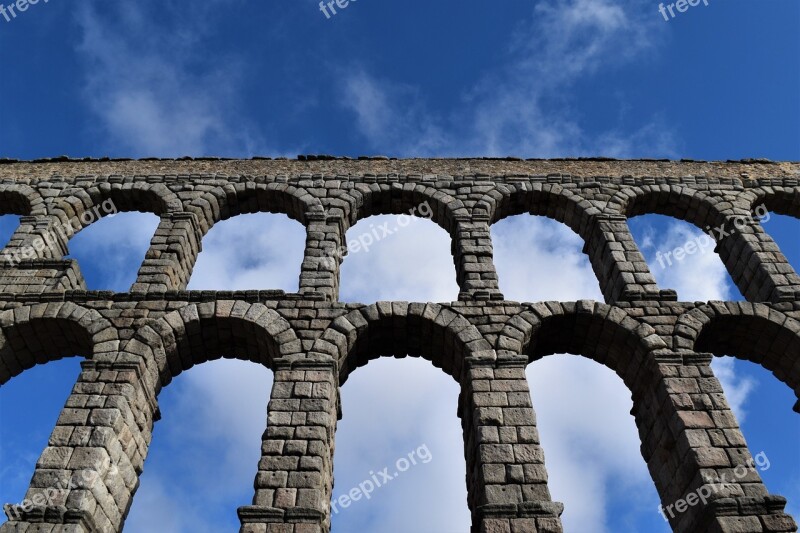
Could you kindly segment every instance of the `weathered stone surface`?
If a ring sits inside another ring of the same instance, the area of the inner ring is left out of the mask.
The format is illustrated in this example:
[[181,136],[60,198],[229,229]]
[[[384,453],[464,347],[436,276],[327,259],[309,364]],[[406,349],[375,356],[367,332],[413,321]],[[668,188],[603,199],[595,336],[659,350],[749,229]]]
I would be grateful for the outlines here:
[[[525,372],[528,362],[562,351],[593,359],[615,371],[632,393],[643,454],[674,531],[767,532],[797,531],[794,519],[783,513],[785,499],[769,494],[755,469],[738,476],[752,456],[709,363],[713,355],[734,355],[764,366],[800,396],[800,279],[750,211],[759,206],[800,217],[800,163],[573,160],[534,161],[478,159],[418,160],[307,158],[299,160],[71,161],[0,164],[0,199],[7,211],[25,215],[0,259],[0,384],[36,365],[75,354],[84,358],[82,371],[39,460],[26,497],[41,503],[54,488],[67,487],[45,505],[11,516],[0,532],[120,532],[136,490],[159,414],[158,395],[179,373],[218,357],[244,358],[271,369],[275,376],[251,504],[238,509],[243,532],[326,533],[330,531],[334,439],[340,411],[339,394],[350,374],[376,357],[414,355],[427,359],[459,383],[468,494],[474,533],[561,532],[562,505],[550,499],[545,462]],[[339,303],[339,268],[346,255],[346,231],[366,216],[416,211],[449,233],[459,292],[447,303],[401,302]],[[494,266],[491,224],[519,213],[548,216],[566,224],[582,237],[605,301],[519,303],[504,300]],[[306,247],[297,294],[257,287],[247,291],[186,291],[204,236],[219,221],[250,212],[284,213],[306,227]],[[677,302],[674,290],[658,286],[628,228],[627,217],[646,213],[668,214],[700,226],[740,228],[717,242],[717,251],[747,302]],[[87,291],[78,263],[64,258],[72,233],[60,231],[74,218],[101,212],[112,201],[115,210],[152,212],[162,219],[130,292]]]

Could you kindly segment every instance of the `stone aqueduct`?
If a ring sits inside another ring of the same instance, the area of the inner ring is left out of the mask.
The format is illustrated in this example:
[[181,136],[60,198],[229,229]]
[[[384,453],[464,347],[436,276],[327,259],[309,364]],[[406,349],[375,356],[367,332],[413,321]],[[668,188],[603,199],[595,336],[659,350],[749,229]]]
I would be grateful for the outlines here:
[[[34,472],[27,499],[71,478],[79,484],[50,505],[34,508],[1,526],[1,532],[120,532],[133,499],[151,440],[161,389],[190,367],[224,356],[262,363],[275,373],[252,504],[238,509],[243,532],[319,533],[329,531],[335,430],[340,416],[339,391],[352,371],[380,356],[418,356],[427,359],[461,384],[458,412],[463,428],[469,504],[475,533],[561,532],[562,504],[552,501],[524,368],[532,361],[562,351],[587,357],[615,371],[631,391],[642,454],[665,506],[727,475],[728,482],[707,501],[673,517],[670,527],[679,532],[785,532],[797,530],[781,496],[770,494],[755,471],[738,480],[731,471],[752,456],[709,363],[714,355],[733,355],[762,365],[800,396],[800,278],[756,219],[719,241],[716,249],[747,302],[678,302],[674,291],[658,286],[628,230],[627,217],[647,213],[670,215],[702,227],[729,225],[761,204],[775,212],[800,217],[800,164],[747,161],[727,163],[587,160],[351,160],[307,157],[294,160],[3,161],[0,167],[0,210],[22,215],[20,226],[1,255],[34,246],[36,256],[0,269],[0,384],[39,364],[67,356],[83,356],[82,371]],[[327,251],[343,245],[347,228],[371,214],[401,214],[424,201],[433,207],[433,221],[449,233],[460,292],[448,303],[377,302],[367,305],[338,303],[339,261],[326,260]],[[504,217],[527,213],[548,216],[569,226],[580,235],[606,301],[520,303],[503,300],[493,263],[490,225]],[[253,212],[284,213],[308,228],[298,294],[269,290],[230,292],[185,290],[205,234],[218,221]],[[129,293],[87,291],[77,263],[65,258],[67,241],[42,250],[35,240],[109,198],[123,211],[151,211],[161,222]],[[79,483],[88,471],[104,480],[89,487]]]

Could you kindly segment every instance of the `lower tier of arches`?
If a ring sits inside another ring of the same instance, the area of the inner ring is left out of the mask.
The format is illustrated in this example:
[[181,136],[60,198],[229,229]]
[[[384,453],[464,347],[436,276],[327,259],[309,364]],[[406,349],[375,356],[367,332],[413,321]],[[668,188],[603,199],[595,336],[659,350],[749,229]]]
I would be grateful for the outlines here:
[[[785,499],[769,493],[756,472],[735,479],[730,472],[754,461],[710,365],[712,354],[733,348],[729,341],[712,342],[714,336],[742,327],[753,343],[740,345],[734,355],[761,363],[789,386],[797,383],[796,321],[793,311],[749,304],[672,305],[650,309],[613,307],[594,302],[520,304],[513,302],[485,305],[388,302],[367,306],[288,301],[211,300],[196,303],[110,302],[9,304],[0,314],[0,376],[4,382],[33,365],[72,354],[84,355],[83,370],[36,469],[26,500],[48,502],[28,509],[11,508],[2,533],[25,531],[121,531],[137,487],[159,412],[157,394],[177,376],[195,365],[222,357],[250,360],[273,370],[274,381],[252,503],[239,509],[243,532],[329,532],[336,422],[342,416],[339,395],[350,373],[379,356],[419,356],[450,375],[461,387],[458,411],[463,431],[468,497],[474,532],[517,531],[561,531],[562,505],[552,500],[525,369],[531,361],[565,351],[597,361],[615,371],[631,392],[642,451],[673,531],[796,531],[795,521],[784,512]],[[705,494],[702,503],[675,514],[677,504]],[[52,495],[53,480],[62,480],[70,489]],[[87,488],[83,476],[103,480]],[[766,343],[758,337],[769,334],[774,341]]]

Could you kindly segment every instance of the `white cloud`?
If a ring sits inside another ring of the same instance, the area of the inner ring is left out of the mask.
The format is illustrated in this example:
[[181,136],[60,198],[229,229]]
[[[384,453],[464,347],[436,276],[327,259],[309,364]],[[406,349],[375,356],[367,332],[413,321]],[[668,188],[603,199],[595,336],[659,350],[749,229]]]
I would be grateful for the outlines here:
[[200,254],[188,287],[193,290],[210,290],[281,289],[287,292],[297,292],[306,238],[305,227],[283,215],[259,213],[239,216],[217,223],[203,239],[203,250]]
[[[370,500],[361,500],[334,515],[333,528],[339,531],[377,531],[389,533],[404,533],[410,531],[452,533],[468,531],[470,519],[466,501],[465,466],[460,421],[456,416],[459,388],[454,379],[424,360],[411,358],[403,360],[381,359],[355,371],[342,389],[343,417],[337,430],[335,465],[336,484],[334,495],[346,494],[364,480],[369,479],[371,471],[378,472],[388,466],[390,476],[397,472],[396,461],[424,445],[432,458],[428,463],[420,462],[385,485],[375,490]],[[426,457],[424,451],[415,457]]]
[[582,299],[603,300],[599,283],[585,255],[581,251],[584,243],[582,239],[565,225],[544,217],[522,215],[505,219],[491,226],[495,260],[501,291],[507,299],[528,302],[555,300],[560,301],[572,301]]
[[424,99],[417,90],[409,86],[377,79],[362,69],[355,69],[342,75],[343,82],[340,101],[344,107],[354,113],[357,126],[362,135],[366,137],[369,145],[393,154],[400,150],[408,154],[440,154],[452,152],[452,146],[448,145],[443,131],[434,123],[434,119],[424,105]]
[[[679,300],[686,301],[730,300],[732,296],[732,288],[729,275],[719,256],[713,251],[714,245],[710,238],[689,223],[656,215],[647,215],[643,220],[661,220],[660,225],[665,226],[664,230],[659,234],[657,239],[646,240],[641,247],[642,251],[646,256],[652,272],[661,287],[674,289],[678,292]],[[674,259],[674,255],[665,255],[677,249],[692,250],[692,244],[697,252],[686,255],[683,260]],[[698,247],[697,243],[709,243]]]
[[447,302],[457,300],[459,290],[455,276],[455,268],[450,251],[450,238],[448,233],[430,220],[415,218],[405,227],[398,223],[398,217],[393,215],[379,215],[362,220],[347,232],[348,242],[366,238],[370,235],[382,235],[381,227],[388,223],[387,229],[394,231],[392,235],[377,241],[367,252],[361,251],[345,257],[342,267],[341,286],[341,301],[370,302],[385,300]]
[[180,376],[162,392],[160,399],[163,418],[156,426],[151,451],[127,524],[132,531],[195,532],[213,532],[230,529],[236,522],[235,511],[238,506],[251,504],[252,486],[260,457],[261,437],[266,427],[267,403],[272,384],[272,375],[268,370],[251,363],[225,360],[208,363],[193,368]]
[[[76,6],[77,20],[84,35],[77,50],[85,65],[86,84],[84,97],[92,110],[100,119],[99,137],[109,136],[113,146],[126,156],[150,156],[173,157],[188,155],[250,155],[255,152],[267,153],[262,141],[235,105],[244,68],[234,59],[216,62],[200,71],[196,69],[199,50],[197,43],[207,35],[212,25],[214,10],[232,4],[234,0],[214,0],[194,3],[191,10],[177,2],[161,2],[156,6],[139,2],[105,5],[83,2]],[[173,21],[176,25],[164,26],[164,19]]]

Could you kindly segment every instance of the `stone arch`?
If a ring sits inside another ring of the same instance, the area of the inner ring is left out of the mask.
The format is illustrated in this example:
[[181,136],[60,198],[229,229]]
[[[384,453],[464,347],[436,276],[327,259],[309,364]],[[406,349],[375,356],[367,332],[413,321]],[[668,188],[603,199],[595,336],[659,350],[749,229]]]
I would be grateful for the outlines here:
[[523,355],[531,362],[555,353],[569,353],[586,357],[606,366],[619,375],[632,393],[636,394],[640,387],[639,376],[647,369],[651,356],[664,356],[669,347],[650,325],[638,321],[628,315],[623,309],[592,301],[580,301],[575,303],[548,302],[531,305],[525,310],[511,317],[505,324],[497,340],[496,347],[500,357]]
[[40,194],[36,190],[29,186],[20,184],[10,185],[4,184],[0,186],[0,211],[3,214],[14,214],[24,216],[41,216],[46,214],[46,209],[44,201]]
[[510,216],[525,214],[544,216],[565,224],[584,239],[588,238],[588,229],[591,218],[599,214],[599,210],[573,191],[558,184],[524,182],[516,184],[499,184],[480,199],[475,206],[476,211],[486,210],[492,224]]
[[749,201],[749,210],[752,211],[762,204],[770,211],[783,215],[791,216],[800,219],[800,187],[770,186],[747,190],[746,194]]
[[204,235],[218,222],[242,214],[264,212],[283,214],[305,226],[307,225],[307,213],[314,211],[322,211],[321,203],[304,189],[285,183],[264,183],[243,182],[239,183],[221,183],[191,201],[186,210],[197,215],[200,232]]
[[274,369],[276,360],[285,358],[296,359],[301,357],[301,343],[291,325],[275,311],[259,303],[248,304],[242,301],[218,301],[195,304],[190,304],[140,328],[124,349],[129,357],[143,357],[159,376],[161,385],[168,385],[174,377],[196,365],[220,358],[231,358],[249,361]]
[[792,299],[794,291],[800,287],[800,281],[786,265],[785,258],[778,260],[772,255],[773,250],[767,241],[771,241],[759,224],[748,221],[744,224],[739,223],[739,217],[749,214],[749,210],[740,206],[748,203],[748,194],[729,189],[721,191],[727,195],[714,196],[685,186],[669,185],[654,185],[639,187],[633,187],[619,192],[609,202],[608,207],[628,217],[650,213],[666,215],[691,223],[705,232],[707,227],[713,230],[716,242],[715,250],[738,289],[749,301],[783,301]]
[[[103,203],[110,200],[117,212],[136,212],[151,213],[159,217],[183,211],[183,206],[179,198],[163,184],[133,183],[115,183],[103,182],[88,188],[71,188],[64,190],[51,207],[51,213],[57,217],[62,224],[67,224],[70,220],[81,217],[88,212],[93,212],[101,216],[94,218],[93,222],[108,214],[103,208]],[[76,232],[85,228],[76,228]]]
[[[721,356],[728,355],[761,365],[790,387],[800,399],[800,321],[793,318],[764,304],[745,302],[714,302],[694,309],[682,315],[676,323],[674,339],[676,350],[687,352],[703,352]],[[800,409],[800,400],[795,409]]]
[[419,207],[427,203],[430,208],[430,220],[440,226],[454,239],[456,238],[457,221],[461,218],[467,219],[469,214],[462,201],[436,188],[420,183],[356,183],[353,188],[347,191],[348,198],[346,220],[350,227],[354,226],[357,222],[370,216],[391,214],[395,215],[421,213]]
[[646,214],[660,214],[686,221],[695,225],[703,231],[708,226],[723,224],[726,219],[725,211],[731,208],[731,204],[720,198],[716,198],[696,189],[684,186],[672,185],[651,185],[638,187],[626,187],[615,194],[608,202],[608,210],[625,216],[629,218]]
[[36,365],[72,356],[82,356],[87,359],[99,360],[113,358],[119,345],[117,330],[95,310],[82,307],[70,302],[50,302],[18,307],[0,312],[0,385]]
[[422,357],[460,382],[467,358],[495,359],[494,350],[473,324],[454,310],[437,304],[429,303],[380,302],[357,309],[344,316],[334,320],[312,347],[311,356],[329,357],[338,362],[340,383],[344,383],[352,371],[381,356],[393,356],[399,359],[408,355]]

